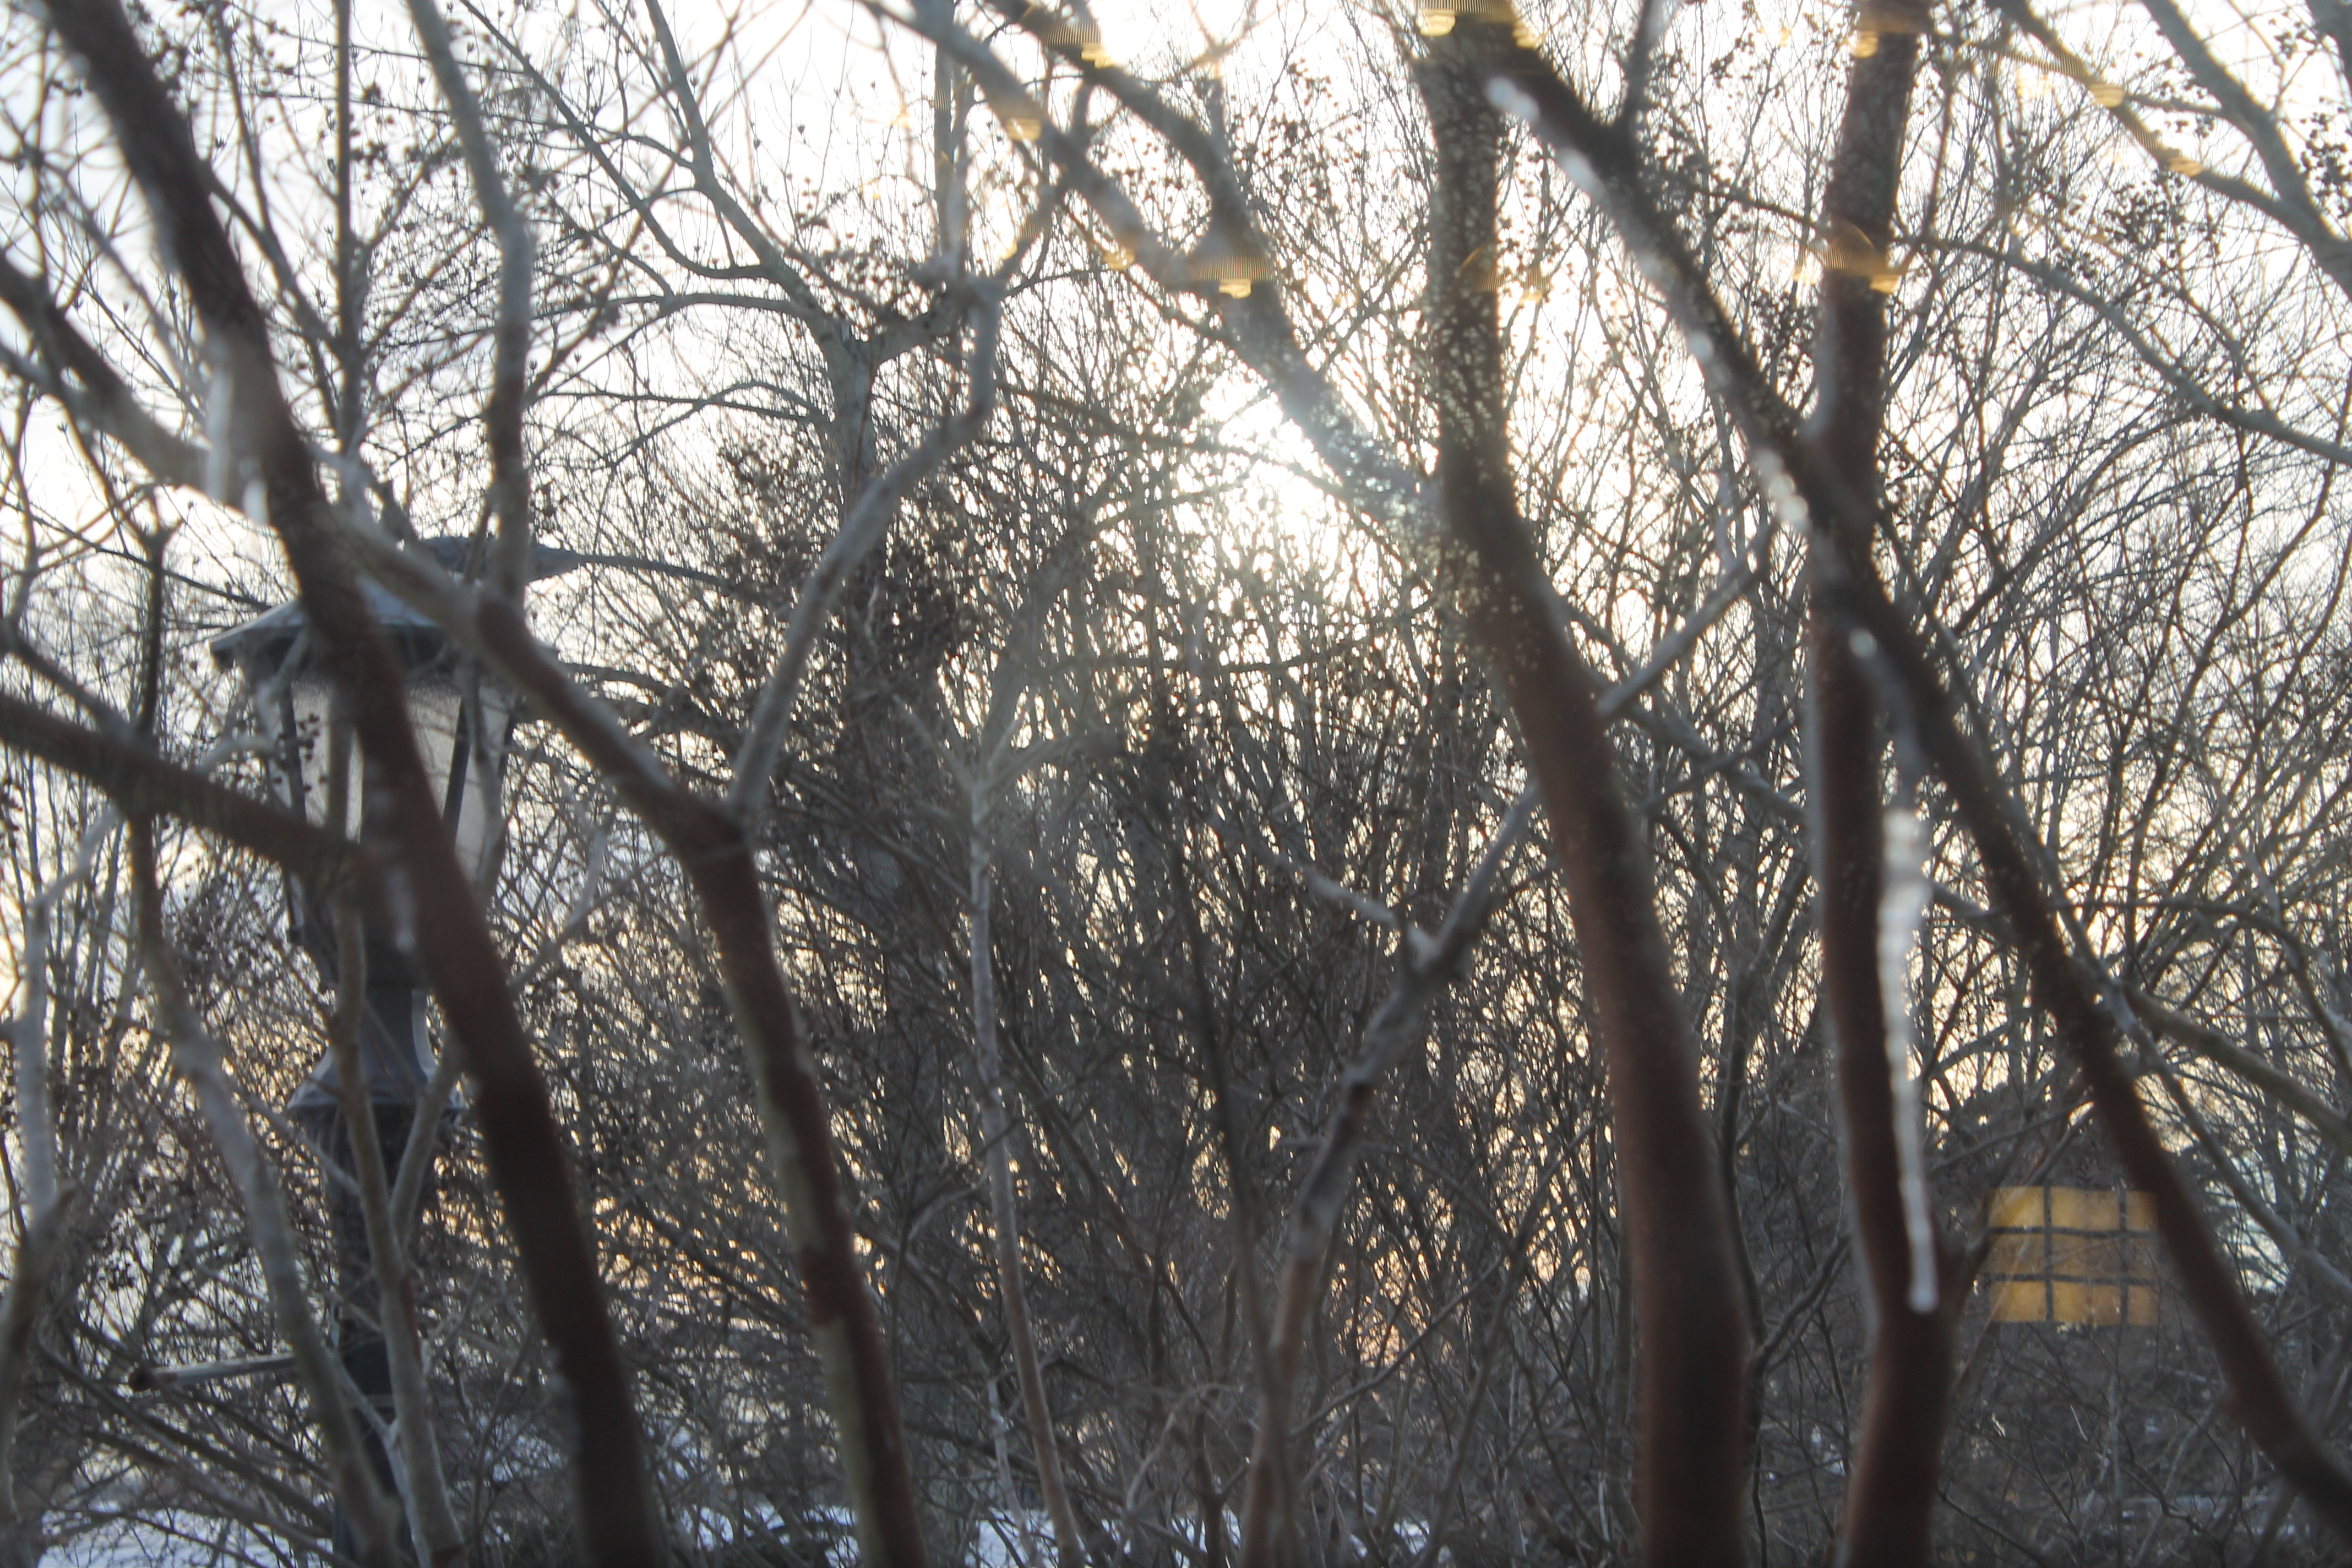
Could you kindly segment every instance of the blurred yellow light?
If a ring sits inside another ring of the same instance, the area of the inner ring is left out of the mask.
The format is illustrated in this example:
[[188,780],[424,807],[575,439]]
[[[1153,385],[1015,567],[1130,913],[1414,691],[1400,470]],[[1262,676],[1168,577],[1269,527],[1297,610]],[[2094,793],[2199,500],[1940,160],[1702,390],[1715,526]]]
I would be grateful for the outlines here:
[[1894,294],[1909,265],[1908,259],[1897,263],[1890,255],[1880,251],[1871,238],[1851,223],[1841,222],[1833,226],[1822,247],[1822,261],[1831,270],[1862,279],[1875,291]]
[[1457,271],[1457,286],[1466,292],[1495,292],[1499,290],[1503,279],[1491,246],[1482,246],[1474,250],[1463,262]]
[[2095,79],[2087,84],[2088,90],[2095,102],[2103,108],[2113,109],[2119,107],[2125,101],[2126,92],[2122,86]]
[[1905,0],[1866,0],[1856,12],[1857,29],[1881,35],[1891,34],[1912,35],[1925,30],[1927,20],[1925,10]]
[[2165,167],[2169,174],[2184,178],[2194,178],[2203,171],[2204,165],[2195,157],[2178,151],[2168,151],[2165,158]]
[[2021,1233],[1996,1233],[1992,1235],[1986,1267],[1990,1275],[1997,1277],[2024,1277],[2042,1273],[2045,1262],[2044,1233],[2033,1231]]
[[1273,269],[1258,241],[1244,224],[1230,222],[1222,216],[1213,216],[1207,230],[1187,258],[1187,269],[1193,282],[1214,285],[1222,293],[1235,299],[1246,298],[1255,280],[1273,277]]
[[2119,1272],[2121,1261],[2114,1237],[2052,1234],[2050,1271],[2053,1279],[2102,1279],[2112,1278]]
[[1878,33],[1872,30],[1858,30],[1851,36],[1849,42],[1850,52],[1855,58],[1866,58],[1874,55],[1878,50],[1880,40]]
[[1444,7],[1427,7],[1420,11],[1418,20],[1419,30],[1424,37],[1436,37],[1450,34],[1454,28],[1457,17],[1454,10]]

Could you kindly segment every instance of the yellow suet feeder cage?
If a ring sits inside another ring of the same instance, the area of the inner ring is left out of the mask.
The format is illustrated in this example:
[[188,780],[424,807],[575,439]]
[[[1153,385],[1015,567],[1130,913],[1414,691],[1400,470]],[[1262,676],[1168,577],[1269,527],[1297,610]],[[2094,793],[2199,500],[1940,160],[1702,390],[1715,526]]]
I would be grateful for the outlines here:
[[2154,1194],[2055,1186],[1999,1187],[1992,1193],[1989,1215],[1991,1247],[1985,1270],[1993,1321],[2000,1323],[2045,1322],[2112,1327],[2154,1327],[2159,1321],[2158,1241]]

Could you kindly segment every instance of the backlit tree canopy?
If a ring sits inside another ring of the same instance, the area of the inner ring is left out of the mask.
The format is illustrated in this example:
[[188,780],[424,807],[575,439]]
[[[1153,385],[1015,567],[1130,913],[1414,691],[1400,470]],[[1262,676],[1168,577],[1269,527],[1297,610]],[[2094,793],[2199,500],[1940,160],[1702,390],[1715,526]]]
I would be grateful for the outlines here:
[[[1221,0],[1185,11],[1005,0],[17,0],[0,20],[0,795],[12,1007],[0,1368],[0,1563],[1386,1564],[2334,1561],[2352,1540],[2352,11],[2342,5],[1625,0]],[[416,991],[429,1051],[386,1110],[371,1062]],[[477,863],[451,756],[500,790]]]

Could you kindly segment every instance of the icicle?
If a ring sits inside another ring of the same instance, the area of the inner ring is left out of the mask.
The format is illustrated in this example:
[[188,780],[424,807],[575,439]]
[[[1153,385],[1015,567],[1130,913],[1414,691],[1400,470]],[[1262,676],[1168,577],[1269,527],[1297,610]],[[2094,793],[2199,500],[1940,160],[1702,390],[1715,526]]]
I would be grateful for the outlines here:
[[390,919],[391,933],[395,950],[405,956],[414,955],[418,950],[418,923],[419,914],[415,891],[403,853],[396,851],[388,858],[384,878],[384,899]]
[[1486,95],[1491,104],[1500,111],[1526,122],[1535,123],[1541,111],[1534,98],[1523,88],[1507,79],[1498,77],[1489,81],[1486,88]]
[[568,909],[562,931],[568,934],[582,934],[587,931],[589,921],[602,894],[604,867],[608,849],[608,837],[605,826],[600,822],[593,828],[586,847],[583,877]]
[[1924,870],[1925,846],[1919,822],[1907,802],[1898,800],[1885,812],[1884,883],[1878,918],[1877,958],[1899,1168],[1900,1192],[1910,1247],[1909,1306],[1919,1314],[1934,1311],[1937,1302],[1937,1261],[1925,1167],[1923,1113],[1910,1060],[1915,1041],[1908,989],[1909,961],[1932,891]]
[[[1751,458],[1752,468],[1763,484],[1767,501],[1781,525],[1793,531],[1802,531],[1810,521],[1810,510],[1780,454],[1769,447],[1756,448]],[[1869,634],[1859,630],[1853,635],[1857,644]],[[1871,655],[1864,650],[1860,656],[1867,659]]]
[[229,483],[234,397],[231,374],[225,361],[217,361],[207,381],[205,419],[206,444],[204,483],[206,494],[224,506],[230,500]]

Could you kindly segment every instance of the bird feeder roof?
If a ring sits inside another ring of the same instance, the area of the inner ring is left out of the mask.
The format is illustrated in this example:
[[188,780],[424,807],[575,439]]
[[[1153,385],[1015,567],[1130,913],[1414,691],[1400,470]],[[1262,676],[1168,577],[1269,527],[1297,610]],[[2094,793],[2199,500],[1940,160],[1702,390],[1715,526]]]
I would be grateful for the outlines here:
[[[293,649],[309,623],[307,611],[299,600],[275,607],[213,638],[209,646],[216,666],[272,674]],[[430,619],[371,580],[359,584],[371,611],[412,669],[431,663],[447,647],[447,635]],[[446,571],[461,573],[467,563],[473,542],[456,536],[439,536],[419,542],[418,547]],[[539,543],[533,547],[533,582],[562,574],[583,563],[575,552]]]

